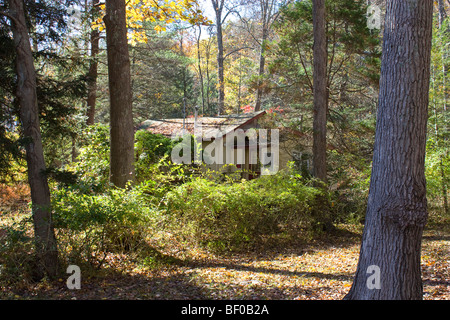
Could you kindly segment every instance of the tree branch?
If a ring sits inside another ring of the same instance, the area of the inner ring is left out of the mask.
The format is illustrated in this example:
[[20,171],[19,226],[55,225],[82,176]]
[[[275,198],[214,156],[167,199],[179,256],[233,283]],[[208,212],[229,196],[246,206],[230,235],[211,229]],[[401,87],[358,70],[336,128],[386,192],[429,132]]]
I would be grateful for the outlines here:
[[225,21],[230,13],[234,13],[238,14],[238,13],[235,9],[239,6],[237,5],[235,6],[230,9],[229,10],[225,15],[221,22],[223,25],[225,22]]
[[257,44],[261,46],[261,42],[257,39],[251,31],[251,29],[248,20],[242,17],[238,11],[237,14],[241,21],[245,24],[246,28],[238,26],[236,27],[246,30],[247,32],[253,39]]
[[14,16],[9,13],[4,11],[0,11],[0,16],[4,16],[10,19],[12,22],[17,23],[18,23],[18,21]]
[[234,53],[244,49],[255,49],[252,47],[241,47],[243,48],[236,49],[226,54],[223,59],[225,60],[228,56]]
[[300,60],[302,66],[305,73],[306,77],[308,81],[309,86],[312,92],[313,92],[313,84],[308,74],[307,69],[300,50],[299,44],[297,42],[297,50]]

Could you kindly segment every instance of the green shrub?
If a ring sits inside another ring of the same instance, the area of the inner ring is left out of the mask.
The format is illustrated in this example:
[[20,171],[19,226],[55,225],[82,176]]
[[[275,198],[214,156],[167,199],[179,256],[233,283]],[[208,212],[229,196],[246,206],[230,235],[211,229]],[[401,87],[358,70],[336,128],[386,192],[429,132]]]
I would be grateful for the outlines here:
[[162,159],[166,159],[170,154],[173,147],[174,143],[171,139],[159,134],[154,134],[148,131],[140,130],[135,133],[135,150],[136,156],[135,169],[137,181],[144,181],[151,178],[156,164],[160,163]]
[[237,183],[219,183],[199,177],[176,188],[167,194],[166,211],[174,220],[174,225],[180,227],[179,232],[199,244],[213,247],[217,249],[230,248],[239,248],[255,244],[263,238],[281,233],[300,232],[308,232],[316,222],[311,214],[317,197],[320,191],[306,184],[299,175],[290,170],[280,172],[275,175],[263,176],[258,179],[248,181],[244,180]]
[[[167,160],[168,155],[172,147],[172,141],[160,135],[156,135],[143,131],[137,131],[135,147],[137,158],[135,165],[138,179],[137,184],[124,189],[117,189],[109,183],[109,128],[105,125],[98,124],[87,128],[80,138],[81,147],[76,161],[61,172],[54,172],[53,176],[56,183],[52,189],[52,207],[54,214],[54,220],[61,252],[66,259],[80,263],[87,262],[94,264],[101,264],[107,252],[136,251],[142,246],[149,229],[150,220],[167,192],[187,179],[189,175],[187,168],[180,165],[176,165]],[[75,180],[60,179],[61,174],[65,175],[70,173],[76,176]]]
[[109,155],[110,151],[109,142],[109,126],[101,124],[95,124],[97,125],[88,126],[83,133],[80,139],[82,145],[79,150],[77,161],[72,163],[65,168],[65,171],[72,172],[77,178],[76,185],[80,188],[85,189],[85,192],[96,192],[100,193],[109,188]]
[[429,206],[432,212],[436,212],[445,213],[445,205],[444,207],[445,199],[449,202],[450,178],[450,154],[448,150],[445,146],[439,147],[436,146],[436,142],[431,137],[427,143],[427,150],[425,162],[425,172],[427,183],[427,194]]
[[26,232],[27,230],[26,223],[28,221],[24,220],[4,229],[1,229],[0,240],[0,283],[5,284],[18,283],[22,281],[32,281],[34,272],[36,268],[36,260],[33,255],[34,249],[34,243],[33,238],[29,237]]
[[109,252],[126,252],[135,251],[144,244],[147,233],[147,224],[152,213],[139,186],[128,190],[111,188],[100,194],[87,194],[74,186],[67,188],[54,190],[52,196],[52,206],[54,213],[54,221],[58,234],[58,240],[62,243],[61,252],[70,260],[94,263],[100,263],[103,255]]

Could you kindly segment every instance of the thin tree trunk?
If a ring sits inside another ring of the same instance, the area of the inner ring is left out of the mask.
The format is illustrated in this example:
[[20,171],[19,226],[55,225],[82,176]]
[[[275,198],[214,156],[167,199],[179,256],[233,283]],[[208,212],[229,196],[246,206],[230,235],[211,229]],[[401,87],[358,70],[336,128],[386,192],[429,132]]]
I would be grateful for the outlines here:
[[313,0],[313,30],[314,36],[313,59],[314,70],[313,79],[314,100],[313,123],[313,173],[315,177],[325,182],[327,181],[326,145],[327,104],[327,48],[325,26],[325,0]]
[[[255,112],[261,110],[261,100],[263,92],[262,83],[263,85],[261,78],[264,74],[265,70],[265,49],[268,36],[269,33],[266,25],[266,21],[264,21],[263,24],[262,40],[261,44],[259,62],[259,71],[258,75],[260,78],[258,81],[258,86],[256,94],[256,100],[254,110]],[[266,17],[264,17],[264,20],[266,20]]]
[[438,0],[439,19],[439,26],[441,29],[443,21],[447,18],[447,14],[445,10],[445,5],[443,0]]
[[206,93],[206,104],[208,111],[208,115],[211,115],[210,96],[210,77],[209,68],[210,54],[209,49],[210,51],[209,45],[207,50],[206,57],[206,76],[207,80]]
[[237,114],[241,113],[240,112],[241,106],[242,88],[242,57],[240,53],[239,56],[239,71],[238,96],[238,103]]
[[[217,59],[218,69],[218,76],[219,86],[218,99],[219,97],[218,104],[218,115],[223,114],[225,110],[225,97],[224,74],[224,53],[223,42],[222,27],[221,23],[218,23],[217,28],[217,35],[218,55]],[[220,15],[219,17],[216,19],[220,19]]]
[[[443,91],[443,111],[446,112],[447,110],[447,102],[448,98],[447,95],[448,93],[446,87],[446,78],[448,67],[445,60],[447,56],[447,52],[448,50],[447,46],[443,46],[442,59],[442,73],[443,79],[442,83]],[[447,178],[445,174],[443,162],[443,156],[441,153],[440,158],[440,163],[439,163],[441,178],[441,186],[444,203],[444,211],[447,215],[450,212],[447,191],[447,186],[446,184]],[[438,0],[439,14],[439,27],[446,35],[449,33],[449,29],[445,30],[442,30],[444,21],[447,17],[447,14],[445,10],[445,6],[443,0]],[[444,130],[447,130],[447,126],[444,122]]]
[[[91,51],[90,54],[91,60],[89,69],[88,74],[89,83],[88,87],[87,108],[87,125],[93,125],[95,121],[95,112],[97,92],[98,63],[97,58],[99,51],[99,45],[100,33],[96,28],[91,31],[90,38]],[[93,0],[93,11],[96,12],[99,10],[98,7],[99,0]]]
[[40,130],[39,115],[36,87],[36,76],[28,31],[26,23],[23,0],[8,0],[9,7],[12,18],[11,27],[16,49],[16,61],[17,83],[16,94],[20,107],[20,120],[22,124],[24,137],[28,140],[26,146],[26,155],[28,171],[28,179],[30,186],[32,205],[32,212],[38,264],[37,275],[41,277],[45,274],[51,277],[56,277],[58,270],[58,258],[57,245],[53,227],[50,203],[50,195],[47,178],[44,172],[46,168],[44,159],[43,148]]
[[224,4],[224,0],[211,0],[212,5],[215,12],[216,20],[216,33],[218,50],[217,55],[218,80],[218,114],[220,115],[224,113],[225,109],[225,98],[224,75],[224,49],[223,45],[222,18],[222,13]]
[[125,4],[125,0],[106,0],[106,14],[104,18],[106,29],[109,83],[110,105],[110,180],[115,186],[123,188],[129,180],[133,180],[134,176],[134,170],[133,166],[134,156],[134,136],[132,106],[130,63],[128,47]]
[[202,116],[204,116],[205,108],[205,107],[204,86],[202,68],[201,65],[201,54],[200,50],[201,30],[201,25],[199,25],[199,34],[197,40],[197,53],[198,63],[199,77],[201,93],[202,105]]
[[445,174],[443,161],[443,157],[441,154],[440,159],[439,165],[440,169],[441,181],[441,188],[443,196],[444,206],[444,211],[447,216],[450,212],[448,198],[447,194],[448,194],[446,182],[447,180],[447,178]]
[[403,300],[422,299],[423,292],[420,266],[422,233],[427,220],[426,184],[424,170],[429,91],[433,1],[427,0],[392,0],[387,3],[387,9],[384,32],[379,101],[372,171],[365,225],[357,270],[352,287],[345,299]]
[[[291,0],[259,0],[259,8],[261,12],[261,16],[260,23],[262,27],[261,42],[257,41],[260,45],[259,63],[259,67],[258,74],[259,78],[257,86],[254,111],[258,111],[261,110],[262,97],[264,93],[263,82],[262,78],[265,72],[265,65],[266,61],[265,57],[265,53],[268,39],[269,39],[270,31],[272,24],[277,18],[279,14],[278,9],[283,6],[287,5]],[[255,40],[257,39],[253,37]]]

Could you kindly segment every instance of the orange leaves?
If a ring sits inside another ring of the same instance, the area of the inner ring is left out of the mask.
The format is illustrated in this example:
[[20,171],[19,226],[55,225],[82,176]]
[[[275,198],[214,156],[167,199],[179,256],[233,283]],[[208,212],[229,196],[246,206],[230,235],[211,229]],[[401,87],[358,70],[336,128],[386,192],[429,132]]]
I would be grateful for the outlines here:
[[18,184],[12,185],[0,184],[0,211],[3,210],[7,211],[9,209],[15,210],[16,209],[27,204],[30,199],[30,192],[28,184]]

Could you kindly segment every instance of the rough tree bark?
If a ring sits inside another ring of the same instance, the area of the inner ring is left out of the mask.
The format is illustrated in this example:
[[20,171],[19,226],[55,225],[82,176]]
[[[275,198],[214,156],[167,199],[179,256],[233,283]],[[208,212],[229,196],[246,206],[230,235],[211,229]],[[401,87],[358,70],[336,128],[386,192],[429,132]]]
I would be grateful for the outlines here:
[[[91,30],[90,39],[91,51],[90,55],[91,59],[88,75],[89,80],[87,102],[87,125],[93,125],[95,121],[95,109],[97,93],[98,64],[97,57],[99,53],[99,48],[100,32],[96,29]],[[99,10],[99,0],[93,0],[92,9],[95,17]]]
[[30,39],[26,23],[24,5],[22,0],[8,0],[9,9],[11,18],[11,28],[16,50],[16,63],[17,83],[16,94],[20,109],[20,119],[23,129],[24,138],[28,140],[25,147],[28,173],[28,179],[30,186],[32,205],[32,210],[37,258],[37,266],[36,275],[40,277],[46,274],[50,277],[56,277],[58,270],[58,259],[57,244],[53,228],[48,181],[44,172],[46,168],[44,159],[43,148],[40,130],[39,115],[36,87],[36,76],[30,43]]
[[106,14],[104,19],[106,30],[108,68],[110,103],[110,181],[116,186],[122,188],[126,186],[126,183],[134,178],[134,170],[133,166],[134,152],[134,133],[133,124],[131,83],[130,62],[128,48],[126,17],[126,9],[125,0],[106,0]]
[[[365,225],[357,270],[352,287],[345,298],[359,300],[365,299],[384,300],[398,299],[403,300],[422,299],[423,292],[420,265],[422,233],[427,220],[426,184],[424,170],[429,88],[433,1],[425,0],[391,0],[387,4],[384,32],[379,101],[372,171]],[[369,277],[376,276],[373,265],[379,270],[378,279]]]
[[325,14],[325,0],[313,0],[313,34],[314,38],[313,55],[313,91],[314,95],[313,126],[313,175],[324,182],[327,181],[326,146],[326,140],[327,106],[327,47],[325,25],[326,25]]

